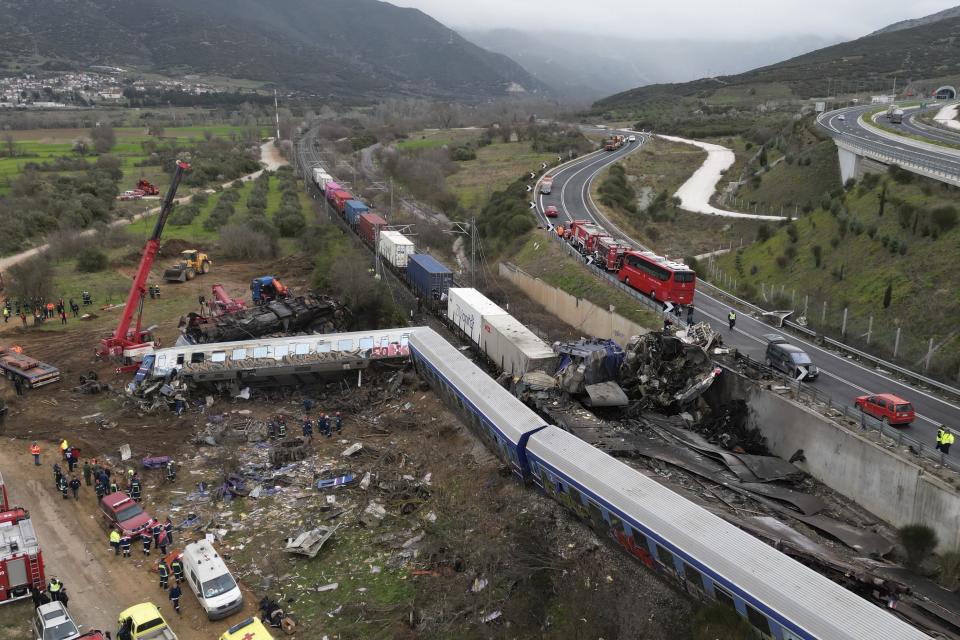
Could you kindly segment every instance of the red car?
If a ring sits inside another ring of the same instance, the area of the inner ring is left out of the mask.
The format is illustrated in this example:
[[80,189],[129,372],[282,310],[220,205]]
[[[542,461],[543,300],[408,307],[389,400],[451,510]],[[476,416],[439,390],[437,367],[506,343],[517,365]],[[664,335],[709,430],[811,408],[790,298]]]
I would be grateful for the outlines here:
[[108,530],[116,530],[122,535],[136,536],[145,530],[149,530],[156,521],[136,502],[124,492],[116,492],[104,496],[99,503],[104,524]]
[[915,418],[915,412],[911,403],[893,394],[883,394],[858,396],[855,400],[855,406],[864,412],[890,425],[907,425],[913,422]]
[[544,212],[545,216],[549,218],[555,218],[559,217],[559,213],[556,206],[551,205],[547,206]]

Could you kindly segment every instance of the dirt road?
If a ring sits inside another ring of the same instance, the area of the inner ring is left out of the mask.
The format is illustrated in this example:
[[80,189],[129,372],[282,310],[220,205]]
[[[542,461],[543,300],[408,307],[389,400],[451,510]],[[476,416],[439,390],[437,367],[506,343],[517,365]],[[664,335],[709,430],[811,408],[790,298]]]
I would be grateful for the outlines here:
[[[181,640],[206,640],[218,636],[231,622],[210,623],[202,613],[196,599],[185,586],[180,619],[174,613],[165,592],[160,591],[153,565],[157,558],[156,550],[147,558],[136,545],[131,559],[116,558],[108,544],[106,532],[97,519],[93,488],[82,487],[79,501],[62,499],[53,486],[51,446],[45,446],[41,466],[35,467],[27,452],[28,443],[5,437],[0,450],[0,466],[12,502],[28,508],[39,538],[44,556],[47,580],[56,575],[63,580],[70,596],[70,609],[81,629],[95,628],[115,632],[118,613],[128,606],[150,600],[159,606]],[[148,477],[146,484],[147,493],[152,482]]]

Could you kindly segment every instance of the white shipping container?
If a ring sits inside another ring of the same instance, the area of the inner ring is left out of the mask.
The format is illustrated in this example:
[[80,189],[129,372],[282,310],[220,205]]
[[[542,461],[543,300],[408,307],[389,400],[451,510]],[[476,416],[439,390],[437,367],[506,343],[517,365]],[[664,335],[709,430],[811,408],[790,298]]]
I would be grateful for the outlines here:
[[397,268],[405,269],[408,261],[408,256],[415,253],[414,243],[397,231],[388,231],[380,231],[379,242],[379,253],[391,264]]
[[556,366],[557,355],[550,346],[510,314],[485,316],[483,317],[480,344],[481,349],[501,370],[514,376],[520,376],[532,370],[543,370],[549,374],[553,374]]
[[470,338],[473,343],[479,346],[484,317],[504,316],[508,314],[478,291],[472,288],[450,288],[448,292],[447,318]]

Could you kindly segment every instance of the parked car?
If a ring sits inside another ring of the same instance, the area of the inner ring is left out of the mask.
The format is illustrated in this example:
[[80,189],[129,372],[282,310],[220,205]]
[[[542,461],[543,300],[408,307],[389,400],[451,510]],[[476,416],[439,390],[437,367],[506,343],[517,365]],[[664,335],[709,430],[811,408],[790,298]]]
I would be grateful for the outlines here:
[[170,628],[156,605],[150,602],[146,602],[128,608],[120,613],[118,623],[118,631],[116,635],[118,639],[128,633],[131,640],[177,640],[177,636]]
[[183,551],[182,558],[188,585],[193,591],[210,620],[218,620],[229,616],[243,608],[243,594],[223,560],[208,540],[204,539],[186,545]]
[[42,605],[36,609],[34,620],[34,632],[35,640],[72,640],[80,637],[80,632],[63,604],[57,600]]
[[908,425],[915,420],[915,412],[912,403],[893,394],[883,393],[884,394],[858,396],[855,400],[855,406],[865,413],[891,425]]
[[777,334],[768,334],[764,336],[768,341],[765,357],[767,366],[779,370],[795,379],[799,379],[803,375],[802,379],[811,381],[817,378],[819,374],[818,368],[813,363],[808,354],[798,347],[787,342],[785,338]]
[[551,205],[546,207],[544,213],[546,217],[551,218],[555,218],[559,217],[559,213],[556,206]]
[[104,496],[99,503],[104,524],[108,530],[115,529],[122,535],[137,536],[143,531],[152,527],[155,522],[154,518],[144,511],[142,507],[124,492],[116,492]]

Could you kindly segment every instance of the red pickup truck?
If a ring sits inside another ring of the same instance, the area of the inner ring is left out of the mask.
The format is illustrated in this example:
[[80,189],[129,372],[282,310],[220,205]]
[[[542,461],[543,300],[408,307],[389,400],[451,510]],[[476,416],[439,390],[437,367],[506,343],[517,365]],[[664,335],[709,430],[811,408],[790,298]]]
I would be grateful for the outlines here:
[[136,536],[145,530],[149,530],[156,522],[154,518],[144,511],[140,505],[123,492],[116,492],[104,496],[100,502],[100,507],[103,523],[108,530],[117,530],[121,535],[130,536]]

